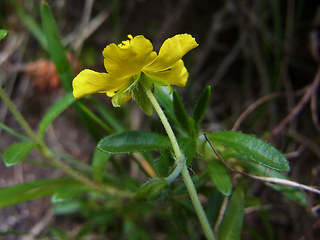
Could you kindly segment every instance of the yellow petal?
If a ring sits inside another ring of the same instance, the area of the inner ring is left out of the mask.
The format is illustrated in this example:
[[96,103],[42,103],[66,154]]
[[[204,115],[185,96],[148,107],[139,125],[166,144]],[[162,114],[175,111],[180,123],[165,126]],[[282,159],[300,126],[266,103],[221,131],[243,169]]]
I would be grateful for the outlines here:
[[130,40],[123,41],[120,45],[112,44],[108,45],[103,51],[104,58],[104,64],[107,72],[114,77],[119,78],[123,78],[132,76],[138,74],[144,68],[152,63],[156,58],[157,54],[153,51],[153,47],[150,41],[145,38],[144,36],[140,35],[133,38],[129,35]]
[[147,75],[151,75],[151,76],[165,80],[168,84],[172,85],[176,85],[182,87],[184,87],[186,84],[188,77],[188,72],[184,65],[183,60],[180,59],[174,64],[169,69],[161,71],[157,71],[153,72],[154,71],[144,71]]
[[73,83],[73,94],[75,99],[78,99],[90,94],[99,93],[115,92],[125,85],[127,84],[128,79],[124,79],[120,80],[114,78],[108,74],[106,73],[99,73],[92,70],[86,69],[82,71],[74,78],[72,85]]
[[194,38],[189,34],[180,34],[166,40],[161,47],[157,58],[147,69],[149,71],[158,71],[169,68],[172,65],[180,59],[187,53],[194,48],[198,46],[198,45]]

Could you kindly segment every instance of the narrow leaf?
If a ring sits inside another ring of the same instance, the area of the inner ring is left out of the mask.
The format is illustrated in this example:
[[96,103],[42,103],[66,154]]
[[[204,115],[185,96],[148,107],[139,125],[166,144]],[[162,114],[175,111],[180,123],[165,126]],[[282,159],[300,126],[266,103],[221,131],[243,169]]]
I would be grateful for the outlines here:
[[154,198],[160,191],[162,191],[167,184],[166,180],[164,178],[161,178],[157,179],[152,179],[142,185],[134,197],[134,200],[138,200],[147,199],[149,200]]
[[61,81],[64,88],[68,92],[72,91],[72,87],[71,83],[73,79],[73,75],[71,67],[67,59],[64,47],[62,44],[58,28],[56,24],[55,20],[50,7],[45,1],[42,1],[41,8],[41,15],[43,31],[44,31],[50,56],[56,67]]
[[74,180],[62,178],[57,179],[50,179],[38,180],[8,187],[2,188],[0,190],[0,208],[31,200],[42,197],[46,196],[51,195],[55,192],[61,187],[71,186],[77,183]]
[[190,138],[179,138],[178,141],[178,143],[180,147],[183,152],[186,159],[187,166],[189,167],[196,152],[196,141]]
[[244,134],[239,132],[229,131],[216,132],[218,133],[209,134],[208,136],[212,144],[219,143],[224,145],[234,150],[240,154],[238,155],[243,157],[241,158],[246,158],[266,166],[270,168],[275,169],[281,171],[289,171],[290,169],[289,165],[285,157],[275,148],[269,144],[261,140],[250,135]]
[[50,109],[42,119],[41,123],[40,121],[39,129],[38,133],[40,138],[43,138],[45,132],[48,126],[65,110],[74,102],[74,99],[72,93],[68,93],[67,95],[62,98],[53,106]]
[[97,148],[101,150],[112,154],[121,153],[141,152],[145,151],[160,150],[170,147],[170,143],[168,138],[159,134],[151,132],[139,131],[125,131],[127,132],[122,132],[118,134],[111,135],[106,137],[99,142]]
[[189,123],[189,119],[182,102],[176,90],[174,90],[173,93],[173,102],[174,112],[177,119],[180,125],[184,130],[185,132],[189,133],[191,130]]
[[166,151],[162,151],[161,155],[157,161],[155,163],[155,168],[157,172],[157,175],[161,177],[165,177],[169,175],[170,171],[173,168],[174,160],[172,157],[172,154],[168,151],[170,150],[164,150]]
[[244,211],[244,197],[242,189],[239,186],[234,192],[229,203],[219,229],[218,236],[218,240],[239,240],[241,236],[242,227],[243,223]]
[[0,40],[1,40],[6,37],[7,33],[8,33],[7,30],[3,29],[0,29]]
[[[155,166],[158,176],[164,177],[168,176],[173,169],[174,169],[174,165],[175,161],[172,154],[169,150],[164,150],[166,151],[162,151],[160,158],[156,161]],[[179,138],[178,141],[180,148],[183,152],[186,159],[187,166],[189,167],[196,152],[196,143],[193,139],[187,138]]]
[[70,188],[70,186],[60,187],[53,195],[51,199],[52,204],[53,203],[56,203],[61,202],[79,197],[83,192],[91,190],[89,189],[91,188],[87,186],[82,184],[81,185],[79,184],[80,185],[75,185]]
[[[54,18],[50,6],[44,1],[42,1],[41,8],[41,13],[42,25],[48,46],[48,50],[50,57],[54,63],[58,72],[63,88],[68,92],[72,92],[72,85],[73,75],[71,67],[67,59],[65,50],[62,44],[60,36],[59,31]],[[101,138],[101,132],[93,122],[80,107],[77,103],[74,106],[77,114],[80,119],[83,123],[94,139],[97,140]]]
[[150,101],[146,94],[142,85],[145,82],[141,83],[140,82],[142,81],[138,81],[133,91],[133,97],[136,102],[139,106],[143,112],[149,116],[151,116],[153,112],[153,106]]
[[95,149],[92,162],[92,169],[93,179],[98,182],[102,182],[103,180],[103,172],[105,171],[105,167],[108,161],[110,160],[111,156],[110,154],[103,152],[97,149]]
[[[184,129],[183,130],[177,119],[175,115],[173,104],[173,98],[169,91],[166,87],[157,87],[156,90],[156,97],[164,111],[166,116],[170,122],[177,132],[181,135],[187,135],[184,133],[186,133]],[[190,118],[189,118],[190,121],[194,120]]]
[[8,147],[4,153],[3,157],[5,165],[7,166],[11,166],[16,164],[25,159],[30,152],[36,147],[36,144],[32,142],[17,142],[19,143],[15,143]]
[[228,196],[231,194],[232,189],[232,185],[231,181],[227,168],[219,161],[215,160],[208,165],[207,170],[212,180],[218,189],[223,195]]
[[206,87],[202,92],[195,106],[193,113],[193,117],[195,121],[196,126],[199,126],[201,123],[204,116],[210,100],[211,94],[211,88],[210,86],[206,86]]

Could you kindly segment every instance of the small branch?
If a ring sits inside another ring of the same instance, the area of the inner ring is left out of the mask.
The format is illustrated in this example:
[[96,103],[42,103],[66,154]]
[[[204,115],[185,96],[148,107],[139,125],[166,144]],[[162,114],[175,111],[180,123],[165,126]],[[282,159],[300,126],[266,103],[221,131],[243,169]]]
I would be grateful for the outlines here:
[[[284,97],[286,94],[283,92],[275,92],[263,96],[248,106],[241,114],[234,124],[232,128],[233,131],[237,131],[240,127],[240,126],[243,122],[248,116],[250,114],[261,105],[266,102],[274,98],[280,97]],[[306,88],[304,88],[302,89],[297,91],[293,94],[296,96],[302,95],[305,91],[306,93]],[[307,89],[309,88],[308,86]]]
[[318,91],[316,91],[319,89],[315,89],[314,92],[311,97],[311,109],[312,119],[315,126],[318,132],[320,132],[320,125],[318,117],[317,104],[317,95]]
[[238,130],[243,121],[247,118],[249,114],[253,112],[256,108],[265,102],[271,99],[285,95],[283,94],[285,93],[274,92],[276,93],[272,93],[265,95],[250,105],[245,110],[239,117],[236,121],[232,128],[233,132],[234,131]]
[[239,173],[245,175],[254,179],[259,180],[265,182],[277,184],[287,186],[303,189],[314,193],[320,194],[320,190],[314,187],[309,186],[302,184],[296,183],[296,182],[284,179],[269,177],[264,177],[258,176],[236,171]]
[[224,197],[224,199],[221,206],[219,213],[214,229],[214,232],[217,236],[219,228],[223,218],[225,212],[229,201],[229,198],[228,197]]
[[313,82],[309,87],[305,94],[301,100],[287,116],[272,130],[269,137],[268,136],[268,140],[272,139],[272,138],[280,133],[286,126],[289,123],[299,114],[310,99],[311,97],[316,91],[319,85],[320,81],[320,70],[319,68],[315,78]]
[[316,155],[320,158],[320,147],[317,143],[302,135],[297,132],[293,131],[294,130],[289,130],[288,133],[288,135],[295,139],[296,141],[300,143],[304,146],[308,148]]

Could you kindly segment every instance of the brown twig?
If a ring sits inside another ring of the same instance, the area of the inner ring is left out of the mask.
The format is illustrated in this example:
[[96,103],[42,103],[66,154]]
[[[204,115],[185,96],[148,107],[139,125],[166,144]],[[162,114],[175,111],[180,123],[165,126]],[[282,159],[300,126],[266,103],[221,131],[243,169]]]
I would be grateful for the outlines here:
[[[274,98],[281,97],[283,97],[287,94],[283,92],[275,92],[263,96],[248,106],[245,110],[239,117],[236,121],[232,128],[233,132],[234,131],[238,130],[243,121],[247,118],[249,114],[250,114],[258,107],[262,104]],[[305,87],[304,89],[296,91],[294,94],[296,96],[300,95],[306,91]]]
[[312,119],[315,126],[318,132],[320,132],[320,125],[318,117],[317,104],[317,97],[318,89],[315,89],[314,92],[311,97],[311,109]]
[[320,69],[319,69],[313,82],[308,88],[308,89],[301,100],[285,118],[271,131],[270,135],[267,140],[269,141],[275,136],[279,134],[286,126],[289,123],[296,118],[296,117],[302,110],[308,102],[313,94],[316,92],[320,82]]
[[265,102],[271,99],[285,95],[283,94],[285,93],[276,92],[274,93],[272,93],[265,95],[256,101],[254,102],[247,108],[245,110],[236,121],[232,128],[233,132],[234,131],[238,130],[241,124],[248,116],[251,113],[259,106]]
[[289,130],[288,133],[288,135],[295,139],[296,141],[301,143],[304,146],[310,149],[314,154],[320,158],[320,146],[316,143],[313,141],[312,141],[306,137],[300,134],[299,133],[292,130]]

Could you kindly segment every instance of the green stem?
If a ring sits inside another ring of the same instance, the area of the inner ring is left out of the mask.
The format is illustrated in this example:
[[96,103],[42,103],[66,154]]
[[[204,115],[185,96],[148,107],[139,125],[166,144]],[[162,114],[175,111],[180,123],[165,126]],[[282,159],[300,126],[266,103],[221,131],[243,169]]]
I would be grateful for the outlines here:
[[59,159],[55,157],[52,152],[41,139],[39,139],[30,126],[26,121],[14,104],[9,98],[1,86],[0,87],[0,97],[6,105],[20,125],[24,130],[27,134],[31,140],[38,144],[38,149],[41,154],[46,158],[52,162],[53,162],[55,166],[73,178],[93,188],[94,189],[123,197],[132,197],[133,195],[131,192],[122,191],[110,186],[101,185],[95,182],[78,172],[74,170],[68,165]]
[[11,112],[20,125],[26,133],[34,142],[38,142],[38,138],[35,134],[30,126],[18,110],[14,104],[9,98],[7,94],[5,92],[1,86],[0,89],[0,96],[3,101]]
[[149,88],[145,90],[148,97],[159,117],[167,133],[172,145],[176,160],[175,159],[176,167],[170,176],[165,180],[171,179],[168,181],[174,181],[181,171],[181,173],[186,186],[193,205],[205,235],[208,240],[214,240],[215,238],[211,227],[206,216],[197,194],[196,189],[193,183],[188,170],[187,167],[185,158],[178,144],[177,140],[169,123],[163,111],[151,90]]
[[39,146],[39,150],[44,157],[54,163],[57,168],[58,168],[73,178],[87,185],[96,190],[109,193],[110,194],[117,195],[121,197],[132,197],[133,195],[132,193],[124,191],[119,190],[113,187],[104,185],[101,185],[95,182],[83,175],[77,171],[73,170],[70,166],[66,164],[62,161],[54,156],[52,152],[46,145],[42,144]]

